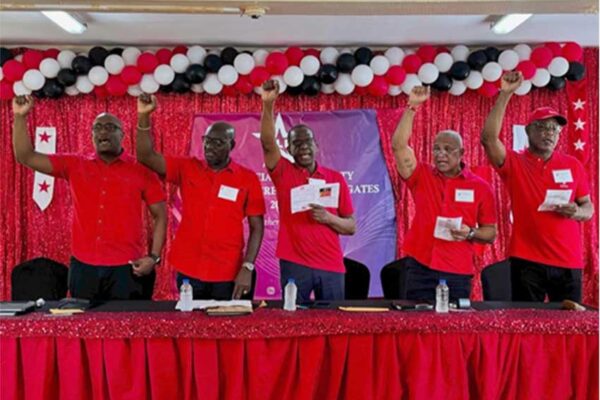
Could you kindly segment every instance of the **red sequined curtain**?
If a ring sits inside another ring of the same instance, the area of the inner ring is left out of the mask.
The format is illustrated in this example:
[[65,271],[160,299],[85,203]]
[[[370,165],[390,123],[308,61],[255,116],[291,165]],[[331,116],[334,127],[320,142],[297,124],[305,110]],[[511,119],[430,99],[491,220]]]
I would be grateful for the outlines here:
[[[42,213],[31,200],[33,172],[15,164],[11,141],[12,114],[10,102],[1,102],[0,183],[0,300],[10,299],[10,274],[15,265],[30,258],[45,256],[67,263],[69,255],[71,206],[68,187],[64,181],[57,181],[53,203]],[[30,133],[37,126],[56,126],[58,135],[57,147],[60,152],[92,152],[90,123],[98,113],[105,111],[112,112],[121,118],[126,136],[123,147],[133,155],[136,118],[135,99],[130,97],[101,99],[88,95],[51,100],[38,100],[29,119]],[[412,144],[420,160],[431,161],[432,139],[437,131],[448,128],[462,132],[466,152],[465,161],[473,167],[487,167],[483,149],[479,143],[479,134],[484,120],[494,101],[473,92],[457,97],[446,94],[437,94],[420,110],[416,120]],[[153,118],[156,147],[166,154],[187,154],[190,139],[192,115],[198,112],[254,112],[260,109],[260,100],[258,96],[229,97],[190,93],[185,95],[158,94],[159,110]],[[414,212],[414,206],[405,186],[400,183],[394,168],[390,145],[390,139],[400,114],[398,108],[405,106],[406,96],[378,98],[356,96],[322,95],[314,98],[285,96],[278,103],[279,109],[289,111],[304,110],[308,111],[361,108],[372,108],[378,110],[384,152],[397,198],[398,249]],[[591,158],[586,167],[590,180],[594,203],[598,211],[598,74],[598,48],[585,49],[585,62],[589,85],[587,89],[589,112]],[[568,104],[566,91],[555,92],[545,89],[538,89],[523,97],[515,96],[509,106],[502,135],[506,143],[511,143],[512,124],[524,123],[529,112],[537,106],[549,105],[566,114]],[[584,275],[584,302],[598,305],[598,220],[597,215],[592,221],[584,224],[586,271]],[[494,246],[486,248],[478,263],[480,267],[504,258],[510,226],[507,222],[508,202],[506,194],[496,175],[491,173],[493,184],[498,197],[499,236]],[[173,296],[172,271],[167,263],[160,266],[154,297],[161,300]],[[476,284],[474,288],[474,298],[480,298],[480,287]],[[566,151],[566,140],[562,139],[558,148]],[[173,193],[173,187],[166,187],[169,194]]]

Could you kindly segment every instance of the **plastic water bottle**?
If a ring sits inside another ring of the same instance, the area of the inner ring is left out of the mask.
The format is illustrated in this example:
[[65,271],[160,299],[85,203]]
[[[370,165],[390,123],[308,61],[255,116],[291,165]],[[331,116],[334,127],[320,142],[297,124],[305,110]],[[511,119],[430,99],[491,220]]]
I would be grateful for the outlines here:
[[441,313],[445,313],[449,312],[449,289],[446,283],[446,279],[439,279],[439,283],[436,287],[436,296],[435,311]]
[[289,311],[295,311],[296,309],[297,291],[297,287],[295,283],[295,280],[290,278],[287,283],[284,290],[284,310]]
[[193,290],[191,284],[189,283],[189,279],[184,279],[180,289],[180,307],[181,311],[187,312],[193,310]]

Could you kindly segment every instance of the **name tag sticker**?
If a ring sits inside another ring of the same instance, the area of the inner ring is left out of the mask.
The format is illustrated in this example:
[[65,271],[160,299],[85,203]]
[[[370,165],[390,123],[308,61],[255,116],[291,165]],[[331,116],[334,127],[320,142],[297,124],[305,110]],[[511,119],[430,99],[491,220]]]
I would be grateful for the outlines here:
[[458,202],[464,202],[473,203],[474,201],[474,190],[459,189],[455,189],[455,201]]
[[218,196],[219,198],[235,202],[237,200],[238,192],[239,194],[239,189],[238,189],[224,185],[221,185],[219,191]]
[[573,179],[572,174],[570,169],[565,169],[561,170],[554,170],[552,171],[555,184],[556,183],[569,183],[573,182]]
[[309,183],[307,184],[321,186],[326,184],[326,181],[322,179],[309,178]]

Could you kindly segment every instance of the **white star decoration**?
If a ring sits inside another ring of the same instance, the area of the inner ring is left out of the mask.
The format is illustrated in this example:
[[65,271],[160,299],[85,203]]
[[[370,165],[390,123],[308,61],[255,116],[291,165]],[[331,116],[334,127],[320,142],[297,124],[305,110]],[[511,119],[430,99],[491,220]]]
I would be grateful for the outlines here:
[[583,130],[586,122],[578,118],[578,120],[574,122],[576,131],[577,130]]
[[575,150],[584,151],[584,147],[586,143],[581,140],[581,138],[579,138],[575,143],[574,141]]
[[580,108],[582,111],[586,102],[581,100],[582,99],[577,99],[577,101],[573,102],[574,110],[579,110]]

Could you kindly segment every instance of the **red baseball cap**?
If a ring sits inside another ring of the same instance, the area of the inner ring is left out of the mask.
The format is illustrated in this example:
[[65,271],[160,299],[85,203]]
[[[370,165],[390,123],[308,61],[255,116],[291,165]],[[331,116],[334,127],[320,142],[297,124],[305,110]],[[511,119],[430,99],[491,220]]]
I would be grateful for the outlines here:
[[540,120],[551,118],[555,118],[558,123],[562,126],[567,125],[567,120],[564,116],[559,113],[554,109],[550,107],[541,107],[536,109],[531,113],[529,117],[528,124],[530,124],[535,121]]

